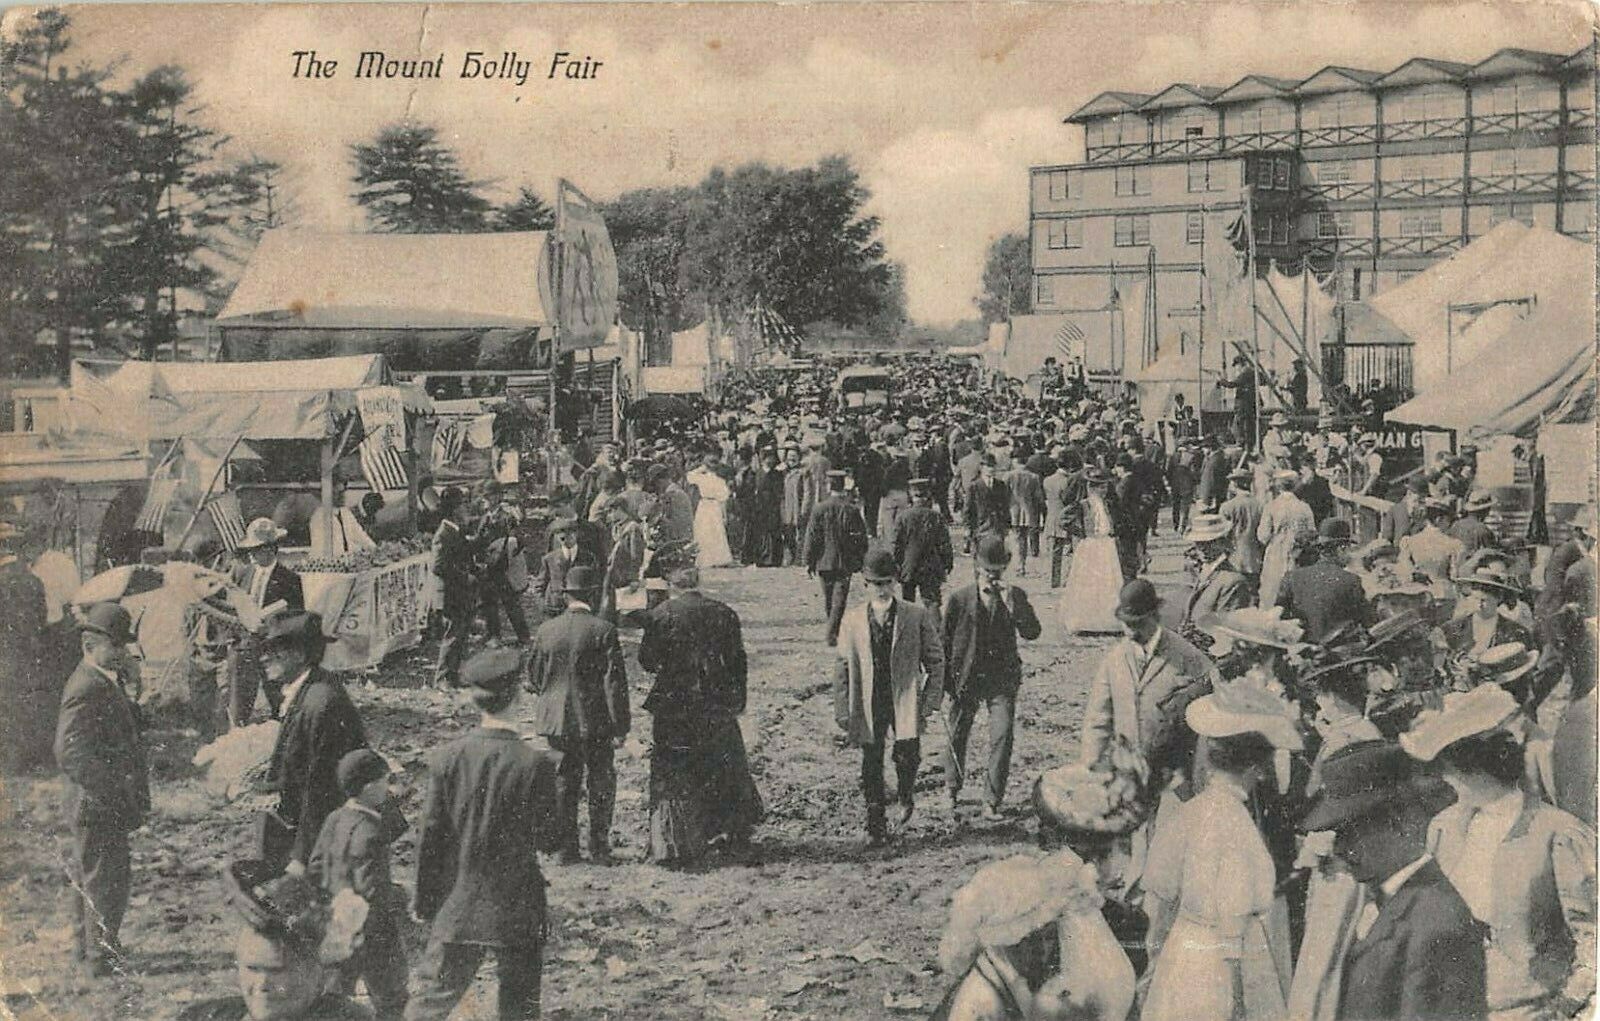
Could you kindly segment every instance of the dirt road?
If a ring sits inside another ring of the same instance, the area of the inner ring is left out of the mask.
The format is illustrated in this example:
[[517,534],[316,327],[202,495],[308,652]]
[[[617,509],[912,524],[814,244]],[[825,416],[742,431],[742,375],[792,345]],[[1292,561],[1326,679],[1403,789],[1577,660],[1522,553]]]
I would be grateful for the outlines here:
[[[1090,674],[1108,640],[1065,636],[1056,624],[1057,602],[1036,561],[1022,583],[1045,622],[1045,635],[1022,650],[1025,670],[1006,820],[982,821],[975,777],[969,779],[960,827],[949,817],[936,755],[945,738],[940,721],[925,736],[917,815],[899,841],[882,851],[865,848],[858,752],[836,747],[831,702],[832,651],[823,646],[820,594],[799,568],[708,571],[705,589],[741,612],[751,663],[749,708],[744,723],[753,766],[770,814],[758,833],[759,863],[683,875],[644,864],[646,759],[637,740],[619,755],[618,866],[549,867],[555,938],[546,955],[545,1016],[557,1019],[876,1019],[926,1016],[947,983],[932,967],[950,896],[983,863],[1031,848],[1034,828],[1025,804],[1035,775],[1076,751],[1077,726]],[[122,937],[132,956],[130,975],[93,982],[73,967],[63,861],[69,845],[60,818],[61,783],[55,777],[18,781],[0,804],[0,982],[5,1008],[20,1019],[166,1019],[192,1001],[234,991],[233,921],[223,903],[218,867],[247,848],[246,806],[220,804],[187,765],[196,741],[176,731],[152,733],[154,819],[134,836],[134,895]],[[406,811],[416,824],[424,779],[423,754],[473,724],[474,714],[446,695],[419,688],[424,659],[414,655],[351,689],[377,747],[407,763],[413,784]],[[414,832],[397,843],[395,877],[408,886],[414,877]],[[455,1017],[492,1018],[492,998],[481,981]],[[1177,570],[1176,544],[1166,533],[1155,545],[1158,584]],[[986,734],[980,722],[969,750],[969,772],[981,775]],[[632,657],[630,651],[636,707],[649,682]],[[971,560],[960,559],[954,579],[971,578]],[[413,968],[426,934],[412,932]],[[640,712],[636,733],[647,734],[648,720]]]

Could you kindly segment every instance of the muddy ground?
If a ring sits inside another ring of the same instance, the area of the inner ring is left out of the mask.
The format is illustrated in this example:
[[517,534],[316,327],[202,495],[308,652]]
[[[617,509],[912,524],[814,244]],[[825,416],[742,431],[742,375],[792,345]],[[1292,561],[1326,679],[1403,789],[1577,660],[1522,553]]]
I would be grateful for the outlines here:
[[[1029,849],[1034,837],[1027,796],[1037,772],[1075,753],[1082,700],[1106,638],[1065,636],[1055,622],[1059,600],[1048,591],[1048,564],[1031,563],[1024,585],[1045,623],[1044,636],[1023,648],[1025,674],[1005,820],[985,823],[978,812],[986,725],[975,727],[960,826],[949,815],[936,753],[946,738],[937,715],[925,737],[917,816],[888,849],[866,849],[857,751],[837,747],[828,688],[832,676],[817,587],[799,568],[707,571],[705,589],[741,613],[751,665],[745,734],[769,818],[757,833],[759,862],[686,874],[644,864],[646,759],[637,739],[620,754],[615,867],[548,866],[555,923],[545,969],[544,1016],[554,1019],[867,1019],[925,1017],[942,995],[946,982],[933,963],[951,895],[983,863]],[[43,776],[10,783],[0,806],[0,1016],[27,1019],[167,1019],[193,1001],[236,991],[230,948],[236,926],[224,904],[218,868],[247,851],[249,801],[220,803],[188,764],[197,743],[192,734],[160,729],[151,734],[154,816],[133,838],[134,894],[122,935],[132,957],[129,974],[93,981],[74,966],[63,864],[69,845],[60,817],[60,779]],[[475,715],[447,694],[423,689],[431,647],[393,661],[350,687],[375,746],[407,764],[412,785],[407,818],[418,822],[426,752],[472,725]],[[488,968],[455,1018],[493,1017],[492,968]],[[1157,582],[1174,581],[1177,546],[1166,531],[1153,547]],[[414,880],[414,830],[396,844],[395,878],[409,888]],[[650,678],[636,667],[637,633],[625,634],[637,708]],[[409,935],[414,970],[426,935],[419,927]],[[953,579],[971,578],[971,560],[962,557]],[[648,718],[636,709],[635,734],[648,734]]]

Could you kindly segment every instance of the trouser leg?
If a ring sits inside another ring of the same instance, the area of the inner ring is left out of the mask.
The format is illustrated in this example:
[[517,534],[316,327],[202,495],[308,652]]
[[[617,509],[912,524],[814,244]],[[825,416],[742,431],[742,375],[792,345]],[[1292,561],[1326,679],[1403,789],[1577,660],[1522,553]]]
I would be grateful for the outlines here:
[[945,521],[949,521],[951,517],[951,503],[949,495],[950,487],[946,486],[935,486],[935,501]]
[[408,999],[408,971],[404,944],[397,919],[391,915],[381,915],[374,919],[371,915],[363,934],[363,946],[358,952],[359,966],[356,970],[367,987],[378,1021],[402,1018]]
[[253,642],[247,639],[240,642],[228,655],[225,661],[229,694],[229,722],[231,727],[241,727],[249,724],[263,677],[263,673]]
[[74,877],[78,906],[78,929],[77,940],[80,956],[92,960],[104,957],[120,948],[119,933],[128,903],[131,879],[131,851],[127,832],[117,826],[91,825],[74,828]]
[[435,686],[455,686],[459,673],[460,666],[465,656],[467,638],[472,617],[471,607],[452,607],[445,615],[444,633],[441,637],[433,679]]
[[587,796],[589,819],[589,850],[591,857],[608,855],[610,850],[610,838],[616,793],[616,776],[614,760],[614,749],[609,738],[591,740],[586,750]]
[[866,806],[868,833],[875,835],[885,830],[885,812],[886,794],[883,771],[884,744],[880,742],[862,745],[861,786]]
[[918,739],[913,738],[906,740],[897,740],[894,744],[892,756],[896,772],[897,784],[897,796],[900,803],[908,806],[914,803],[915,782],[920,763],[920,743]]
[[987,699],[989,735],[987,787],[990,805],[999,806],[1003,800],[1007,783],[1013,744],[1015,701],[1014,696],[998,695]]
[[1027,565],[1029,553],[1028,532],[1026,526],[1018,526],[1015,531],[1015,544],[1018,563],[1018,572],[1020,576],[1025,576],[1027,572]]
[[1062,571],[1065,554],[1070,547],[1070,538],[1062,536],[1051,536],[1051,588],[1058,588],[1062,583]]
[[1028,531],[1028,537],[1031,554],[1036,558],[1040,557],[1041,553],[1041,542],[1042,526],[1031,526]]
[[963,787],[965,752],[972,725],[975,717],[976,703],[970,699],[951,701],[947,723],[949,727],[948,742],[943,754],[943,764],[947,787],[953,795]]
[[586,766],[585,749],[579,739],[550,739],[550,744],[563,754],[556,772],[556,785],[558,820],[557,826],[558,836],[553,842],[555,848],[565,855],[574,857],[579,854],[578,813]]
[[525,611],[522,605],[521,595],[513,590],[507,585],[501,589],[501,600],[512,629],[520,644],[527,645],[530,639],[530,630]]
[[824,583],[827,587],[828,595],[826,602],[828,616],[827,643],[831,646],[836,643],[847,601],[850,584],[850,574],[843,572],[829,572],[824,577]]
[[485,947],[473,944],[456,944],[431,941],[426,950],[416,993],[409,1000],[405,1014],[406,1021],[446,1021],[474,979],[484,956]]
[[497,985],[497,1007],[500,1021],[532,1021],[541,1015],[542,960],[543,944],[536,943],[528,946],[502,947],[496,949]]
[[484,585],[481,595],[480,609],[485,625],[485,635],[490,640],[498,640],[501,634],[500,613],[500,592],[493,585]]

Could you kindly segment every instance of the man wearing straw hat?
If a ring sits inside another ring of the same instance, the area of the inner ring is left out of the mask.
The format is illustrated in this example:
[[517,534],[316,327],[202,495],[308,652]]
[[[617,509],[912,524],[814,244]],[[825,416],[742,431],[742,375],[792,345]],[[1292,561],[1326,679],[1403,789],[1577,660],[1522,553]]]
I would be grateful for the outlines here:
[[1218,509],[1219,516],[1230,524],[1234,562],[1237,568],[1254,586],[1259,578],[1264,557],[1264,547],[1257,534],[1263,509],[1263,502],[1252,493],[1253,474],[1249,468],[1238,467],[1227,473],[1228,496]]
[[1192,635],[1214,614],[1251,605],[1253,593],[1249,582],[1230,560],[1232,550],[1231,525],[1219,515],[1202,513],[1194,515],[1190,528],[1183,538],[1191,545],[1192,556],[1198,570],[1181,620],[1185,635]]
[[[261,517],[252,521],[235,550],[245,560],[232,573],[233,580],[248,593],[255,604],[264,610],[270,607],[295,611],[304,609],[303,585],[299,575],[278,561],[278,547],[287,532],[276,525],[271,518]],[[282,701],[281,689],[263,677],[258,640],[252,636],[243,639],[230,654],[227,664],[230,725],[237,727],[247,725],[255,707],[258,691],[265,694],[272,717],[277,719]]]

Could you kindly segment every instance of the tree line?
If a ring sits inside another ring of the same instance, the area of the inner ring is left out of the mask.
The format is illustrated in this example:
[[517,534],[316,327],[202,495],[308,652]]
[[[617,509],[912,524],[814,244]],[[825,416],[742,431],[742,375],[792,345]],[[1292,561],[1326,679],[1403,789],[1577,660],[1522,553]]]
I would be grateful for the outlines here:
[[[117,65],[98,67],[73,59],[70,15],[45,8],[18,22],[0,43],[0,218],[0,373],[67,372],[74,337],[89,337],[96,348],[148,359],[176,338],[180,296],[200,296],[219,306],[264,230],[301,224],[291,172],[206,124],[192,83],[181,67],[159,66],[121,85]],[[759,304],[796,326],[823,321],[893,336],[905,322],[901,268],[886,258],[877,219],[862,212],[870,196],[848,159],[830,156],[804,168],[781,168],[759,163],[712,171],[696,186],[634,189],[602,204],[618,255],[622,317],[631,328],[660,332],[687,328],[710,318],[734,328]],[[409,121],[382,127],[370,139],[350,145],[352,196],[374,232],[466,232],[544,230],[554,226],[555,212],[536,189],[524,183],[501,205],[487,197],[501,182],[472,179],[434,126]],[[32,341],[52,330],[57,344],[42,351]]]

